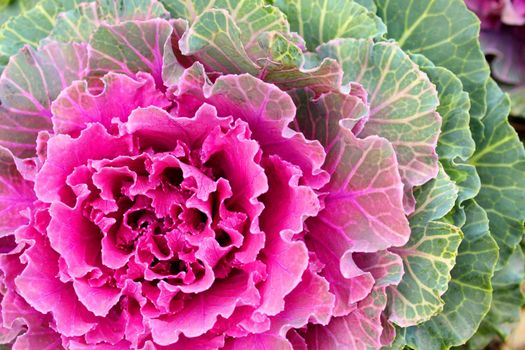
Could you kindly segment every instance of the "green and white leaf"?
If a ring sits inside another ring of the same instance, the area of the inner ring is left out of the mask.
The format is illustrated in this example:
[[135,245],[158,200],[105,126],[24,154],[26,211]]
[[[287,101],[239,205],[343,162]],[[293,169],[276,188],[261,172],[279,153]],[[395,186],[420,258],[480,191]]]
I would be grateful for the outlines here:
[[423,55],[414,53],[411,57],[428,76],[432,83],[436,85],[440,104],[437,109],[442,118],[441,133],[438,141],[437,152],[444,169],[457,186],[459,191],[454,219],[455,224],[460,226],[464,223],[465,215],[461,204],[468,199],[472,199],[478,194],[480,187],[480,180],[475,168],[466,162],[475,151],[475,145],[470,128],[470,102],[468,94],[464,91],[461,81],[450,71],[442,67],[437,67]]
[[455,265],[451,272],[451,280],[445,293],[442,297],[444,303],[443,310],[428,321],[418,325],[402,330],[402,337],[410,347],[415,349],[436,350],[446,349],[463,344],[475,333],[481,321],[489,309],[492,297],[492,291],[491,280],[498,257],[497,245],[489,233],[487,216],[481,207],[471,200],[465,203],[466,224],[462,228],[464,237],[460,245]]
[[344,38],[375,38],[380,36],[385,33],[386,28],[379,17],[357,2],[352,0],[278,0],[274,3],[287,15],[291,30],[298,33],[305,39],[308,49],[312,50],[322,43],[326,43],[333,39]]
[[33,47],[37,47],[42,39],[46,38],[53,29],[56,22],[56,17],[61,11],[72,9],[84,0],[45,0],[40,2],[28,11],[23,12],[19,15],[11,18],[0,27],[0,65],[6,65],[10,56],[14,55],[17,51],[25,45],[29,45]]
[[245,49],[241,37],[241,30],[236,24],[228,11],[221,9],[211,9],[205,11],[196,18],[187,32],[185,32],[180,41],[180,47],[181,51],[184,55],[196,57],[198,61],[202,62],[209,70],[233,74],[248,73],[256,76],[260,68],[250,59]]
[[35,6],[38,2],[38,0],[2,0],[0,3],[0,26],[4,23],[10,18],[26,12]]
[[396,248],[390,249],[401,256],[403,260],[405,273],[401,282],[397,287],[387,289],[389,297],[388,309],[391,321],[402,327],[406,327],[418,324],[429,319],[442,310],[444,302],[440,297],[447,290],[450,277],[450,272],[454,266],[458,247],[462,239],[463,235],[459,228],[446,222],[437,221],[452,209],[457,197],[457,188],[441,168],[438,176],[423,186],[415,192],[417,206],[415,211],[410,218],[410,223],[412,231],[409,242],[403,248]]
[[507,339],[520,320],[522,307],[525,306],[525,296],[523,292],[522,286],[525,279],[525,258],[522,250],[518,248],[514,252],[509,259],[507,265],[502,269],[496,272],[492,280],[493,290],[493,297],[489,312],[483,321],[477,333],[468,343],[468,348],[472,350],[482,349],[491,341],[496,337],[503,341]]
[[477,148],[469,163],[475,166],[481,180],[481,188],[476,200],[487,212],[490,222],[490,230],[500,249],[500,258],[496,269],[500,269],[506,264],[511,255],[523,238],[524,232],[523,222],[525,218],[525,151],[515,131],[506,120],[510,110],[509,98],[501,90],[492,79],[488,86],[487,114],[482,120],[482,126],[478,123],[473,123],[473,133]]
[[186,19],[191,23],[195,22],[200,15],[212,9],[222,9],[229,13],[232,20],[239,29],[241,42],[248,52],[251,52],[251,47],[256,46],[259,35],[265,32],[275,31],[285,33],[289,33],[289,26],[285,16],[277,7],[265,4],[264,0],[160,0],[171,14],[173,18],[182,18]]
[[469,111],[471,106],[468,93],[463,90],[463,84],[452,72],[445,68],[436,66],[424,56],[420,54],[411,55],[412,60],[419,66],[421,70],[427,74],[431,82],[436,86],[440,103],[437,109],[442,118],[441,133],[438,142],[437,151],[440,159],[457,160],[457,159],[466,160],[471,157],[475,149],[475,144],[469,126],[470,118]]
[[84,3],[73,9],[65,12],[60,13],[57,17],[55,26],[49,36],[49,39],[65,42],[75,41],[84,42],[89,41],[90,36],[102,23],[111,24],[118,24],[123,21],[132,20],[146,20],[154,18],[162,18],[167,19],[169,15],[160,2],[153,0],[99,0],[95,2]]
[[480,118],[484,115],[486,108],[486,83],[489,76],[489,67],[481,50],[478,38],[480,28],[479,21],[475,15],[467,9],[464,0],[376,0],[378,15],[382,18],[388,29],[387,37],[396,39],[401,47],[407,52],[423,54],[437,66],[446,68],[455,74],[462,82],[465,90],[469,93],[471,100],[471,117]]
[[510,91],[509,93],[511,100],[511,114],[514,116],[518,117],[525,118],[525,87],[521,87]]

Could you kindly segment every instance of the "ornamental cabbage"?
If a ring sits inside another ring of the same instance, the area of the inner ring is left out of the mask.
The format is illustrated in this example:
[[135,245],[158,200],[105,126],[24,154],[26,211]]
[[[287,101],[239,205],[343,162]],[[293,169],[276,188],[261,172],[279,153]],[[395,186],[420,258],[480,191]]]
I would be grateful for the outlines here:
[[461,0],[410,1],[332,0],[133,0],[46,0],[36,3],[26,0],[0,28],[0,161],[0,310],[0,342],[14,349],[391,349],[447,349],[462,345],[478,350],[497,336],[506,338],[520,314],[524,260],[521,244],[525,214],[525,151],[507,121],[511,102],[492,79],[479,44],[479,22]]

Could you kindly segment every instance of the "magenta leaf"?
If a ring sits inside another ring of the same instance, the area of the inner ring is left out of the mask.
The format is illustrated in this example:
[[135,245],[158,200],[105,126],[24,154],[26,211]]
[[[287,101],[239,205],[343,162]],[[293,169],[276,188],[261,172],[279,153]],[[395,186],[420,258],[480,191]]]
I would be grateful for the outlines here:
[[322,189],[328,193],[325,199],[325,209],[315,218],[311,220],[319,230],[314,231],[317,236],[312,239],[319,239],[325,234],[332,234],[337,233],[341,242],[348,242],[354,252],[373,252],[395,246],[401,246],[407,242],[410,234],[410,229],[402,207],[402,183],[398,172],[396,156],[392,147],[388,141],[376,136],[370,136],[364,139],[359,139],[346,129],[342,128],[341,135],[333,141],[328,154],[324,169],[331,174],[331,181]]
[[[303,171],[303,176],[309,185],[317,189],[325,184],[327,179],[326,173],[320,169],[324,161],[325,153],[321,145],[316,141],[307,140],[301,133],[295,132],[288,127],[295,117],[296,109],[291,97],[272,84],[263,82],[258,79],[247,74],[239,75],[228,75],[219,77],[213,85],[209,83],[200,64],[195,64],[184,73],[175,93],[175,99],[182,107],[185,115],[190,115],[195,112],[196,107],[205,102],[214,105],[221,117],[231,116],[244,120],[249,124],[254,139],[258,140],[264,152],[268,154],[276,154],[283,159],[299,166]],[[187,108],[193,105],[195,108]]]
[[302,174],[299,168],[275,156],[271,156],[263,162],[269,181],[269,190],[261,199],[265,207],[260,219],[262,231],[266,233],[266,245],[262,252],[261,260],[266,263],[269,274],[267,279],[261,286],[262,304],[256,311],[268,315],[275,315],[284,309],[285,305],[284,297],[290,293],[301,282],[303,273],[308,265],[308,252],[303,242],[291,240],[293,235],[303,232],[303,222],[308,217],[315,216],[320,208],[320,204],[314,191],[310,187],[298,185]]
[[245,337],[239,338],[233,338],[225,344],[224,350],[242,350],[246,349],[261,350],[273,349],[278,350],[294,350],[291,343],[287,339],[280,336],[269,334],[252,334]]
[[[382,278],[390,279],[387,273],[384,277],[380,271],[374,271],[373,264],[369,260],[361,261],[361,266],[357,264],[362,258],[352,256],[358,253],[373,253],[395,246],[401,246],[406,243],[410,235],[410,229],[402,207],[403,187],[398,171],[396,158],[393,148],[387,140],[372,136],[360,140],[345,128],[340,126],[341,132],[331,141],[324,169],[331,174],[331,181],[321,190],[327,193],[324,198],[325,208],[318,216],[306,221],[309,234],[305,237],[309,247],[319,258],[326,266],[322,273],[330,283],[332,292],[336,295],[335,315],[345,315],[352,309],[352,305],[366,297],[370,292],[375,283],[381,283]],[[401,273],[398,266],[397,274]]]
[[114,73],[109,73],[100,79],[103,83],[103,90],[94,94],[89,90],[87,81],[76,81],[65,89],[61,93],[53,103],[51,107],[53,115],[52,119],[54,132],[62,134],[68,134],[75,137],[90,123],[98,122],[105,126],[108,131],[115,131],[115,121],[126,122],[128,117],[133,110],[139,107],[157,106],[163,108],[170,104],[163,94],[155,88],[155,83],[151,75],[143,73],[137,73],[137,80],[122,74]]
[[27,265],[23,272],[16,278],[15,283],[21,295],[30,302],[31,306],[42,313],[47,313],[53,310],[53,317],[56,322],[57,331],[63,335],[68,336],[72,336],[83,335],[93,327],[97,321],[96,317],[92,314],[79,302],[74,291],[71,283],[62,283],[57,277],[59,269],[58,266],[58,255],[50,246],[46,238],[35,232],[31,234],[32,238],[35,242],[34,246],[30,248],[21,257],[27,261]]
[[327,326],[323,326],[315,325],[308,327],[306,338],[308,344],[316,344],[318,349],[348,349],[359,350],[378,349],[382,347],[383,343],[381,337],[383,329],[381,321],[381,315],[386,303],[386,294],[383,287],[375,290],[365,299],[359,303],[355,310],[347,316],[341,317],[334,317]]
[[74,139],[67,135],[57,135],[50,139],[47,145],[47,159],[37,176],[35,186],[35,192],[40,200],[49,203],[56,201],[62,201],[69,204],[76,202],[76,196],[66,184],[67,178],[76,167],[84,164],[89,160],[93,160],[116,157],[120,155],[129,154],[131,147],[131,139],[114,137],[110,135],[101,124],[93,124],[88,128],[83,130],[79,137]]
[[285,309],[280,313],[271,319],[271,333],[279,334],[284,337],[290,329],[300,329],[308,323],[327,325],[331,318],[335,300],[334,296],[329,290],[329,283],[322,277],[308,269],[303,275],[300,283],[285,299]]
[[[0,237],[11,234],[19,227],[24,224],[28,223],[28,218],[20,213],[32,207],[36,197],[33,191],[33,183],[25,179],[18,169],[15,158],[10,151],[0,146]],[[0,247],[1,252],[3,247]]]
[[234,278],[230,278],[222,282],[216,281],[212,287],[207,291],[196,294],[192,299],[185,304],[184,309],[177,313],[160,319],[151,320],[152,336],[156,343],[162,345],[168,345],[176,342],[181,333],[188,337],[196,337],[202,335],[213,327],[216,322],[219,315],[227,318],[231,316],[237,306],[246,305],[255,305],[259,303],[260,297],[255,287],[252,274],[243,273]]

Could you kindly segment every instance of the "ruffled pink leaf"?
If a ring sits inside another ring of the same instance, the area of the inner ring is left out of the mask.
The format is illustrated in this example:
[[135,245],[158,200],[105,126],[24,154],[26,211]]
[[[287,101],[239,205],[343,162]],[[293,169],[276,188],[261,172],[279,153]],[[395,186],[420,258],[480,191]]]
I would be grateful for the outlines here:
[[[99,319],[96,326],[94,327],[83,337],[88,344],[95,344],[106,343],[109,345],[113,345],[117,349],[121,346],[126,349],[125,345],[129,348],[129,343],[127,340],[123,340],[125,334],[126,322],[126,316],[118,306],[109,311],[104,317]],[[94,293],[92,294],[91,298],[97,300],[101,293]]]
[[83,277],[88,273],[95,270],[100,264],[100,256],[101,246],[100,242],[102,235],[99,228],[85,217],[82,212],[83,202],[82,198],[74,209],[60,202],[53,203],[49,209],[51,220],[47,229],[49,241],[54,250],[59,253],[64,260],[67,267],[67,273],[72,277]]
[[36,147],[35,142],[38,132],[42,130],[47,130],[51,128],[51,103],[72,81],[81,79],[86,75],[87,57],[87,52],[85,44],[73,44],[50,43],[38,49],[27,47],[22,48],[20,52],[11,58],[10,62],[4,71],[0,79],[0,100],[2,104],[2,110],[0,114],[0,144],[11,150],[17,156],[26,157],[34,155]]
[[299,241],[289,241],[282,238],[278,237],[274,239],[267,241],[262,260],[266,263],[267,267],[268,276],[266,280],[260,288],[262,299],[262,305],[257,309],[257,313],[268,315],[275,315],[284,309],[285,305],[283,298],[287,295],[300,283],[302,275],[308,264],[308,252],[304,243]]
[[176,149],[178,140],[182,142],[192,149],[200,148],[208,135],[217,127],[227,127],[232,118],[218,118],[215,107],[205,104],[195,113],[194,118],[179,117],[175,118],[165,111],[157,107],[140,108],[132,112],[125,126],[125,133],[137,136],[140,146],[149,147],[163,151]]
[[[22,211],[32,207],[36,197],[33,190],[33,183],[24,179],[17,167],[16,160],[10,151],[0,146],[0,237],[13,233],[18,227],[28,222],[28,218],[21,214]],[[0,247],[0,252],[3,252],[3,247]]]
[[17,292],[14,280],[23,270],[24,266],[20,261],[20,256],[23,246],[21,245],[9,253],[0,255],[0,269],[2,272],[2,283],[5,289],[1,298],[0,344],[13,343],[12,350],[41,349],[52,349],[60,345],[60,335],[50,327],[51,318],[50,315],[45,315],[32,308]]
[[207,99],[217,108],[219,115],[230,115],[247,121],[253,133],[253,138],[259,141],[264,151],[270,154],[277,154],[283,159],[301,167],[304,176],[314,188],[326,179],[320,168],[324,160],[324,152],[321,146],[315,141],[309,141],[300,133],[293,132],[288,126],[294,119],[296,110],[292,100],[288,95],[271,84],[264,83],[248,74],[238,76],[225,76],[218,78],[208,93]]
[[317,196],[310,187],[298,185],[302,174],[300,169],[276,156],[271,156],[264,160],[263,164],[269,180],[269,190],[261,199],[265,207],[260,219],[262,229],[266,235],[266,245],[263,250],[261,259],[267,265],[268,277],[261,287],[262,304],[256,312],[268,315],[274,315],[283,310],[284,306],[284,297],[289,293],[300,283],[302,276],[308,265],[308,252],[303,242],[292,240],[292,235],[303,232],[303,223],[306,218],[316,215],[321,207]]
[[35,191],[40,200],[46,202],[50,202],[62,200],[69,204],[76,201],[76,197],[66,185],[66,179],[72,172],[75,167],[85,164],[90,160],[94,160],[115,157],[129,154],[132,146],[130,138],[124,137],[116,137],[109,135],[105,128],[100,124],[94,124],[83,130],[79,137],[74,139],[67,135],[57,135],[51,138],[47,144],[47,159],[37,176],[35,184]]
[[257,218],[263,210],[263,206],[256,198],[268,191],[268,182],[263,168],[258,164],[261,156],[259,144],[254,140],[250,140],[250,131],[247,124],[241,120],[237,120],[230,130],[225,133],[218,128],[212,131],[204,141],[201,150],[201,158],[204,163],[214,170],[223,174],[224,178],[228,179],[233,195],[229,202],[232,207],[242,208],[245,213],[252,219]]
[[278,335],[264,334],[252,334],[245,337],[239,338],[230,338],[226,343],[223,349],[226,350],[243,350],[247,349],[260,350],[294,350],[291,343],[285,338]]
[[381,337],[382,333],[381,316],[386,304],[386,294],[384,289],[376,289],[366,299],[360,302],[355,310],[347,316],[333,318],[327,326],[315,325],[309,326],[306,335],[306,340],[308,344],[312,344],[314,349],[348,349],[357,350],[380,349],[382,346]]
[[255,288],[253,277],[244,272],[236,276],[220,281],[216,281],[212,287],[207,291],[202,292],[195,295],[188,301],[180,312],[160,319],[154,319],[150,321],[152,332],[152,336],[155,343],[162,345],[168,345],[177,341],[181,333],[190,338],[200,336],[212,329],[217,320],[218,315],[227,318],[234,312],[236,306],[247,305],[255,305],[259,303],[260,296]]
[[368,272],[361,270],[355,263],[352,257],[352,243],[345,237],[343,237],[335,231],[325,231],[325,234],[319,234],[326,229],[325,224],[312,219],[307,222],[308,232],[309,232],[305,238],[309,250],[314,252],[320,261],[324,265],[321,275],[325,277],[330,283],[330,292],[336,296],[335,305],[333,312],[334,316],[341,316],[346,315],[354,309],[357,302],[365,298],[371,291],[375,282],[373,276]]
[[330,150],[324,168],[332,175],[331,180],[322,190],[328,194],[324,197],[325,208],[318,216],[307,221],[308,232],[306,240],[309,247],[325,265],[322,273],[330,282],[331,290],[337,297],[334,315],[346,315],[352,308],[352,304],[364,298],[370,291],[375,282],[371,273],[360,268],[354,260],[353,252],[374,252],[394,246],[402,246],[409,239],[410,229],[402,206],[403,186],[398,172],[396,158],[392,146],[384,139],[376,137],[369,137],[365,139],[357,139],[350,131],[342,128],[339,136],[332,142],[333,146]]
[[307,269],[302,277],[302,280],[296,288],[289,294],[285,297],[285,307],[283,311],[271,319],[271,333],[278,334],[282,336],[286,335],[290,329],[299,329],[308,324],[308,323],[326,325],[330,321],[335,301],[335,296],[329,290],[329,284],[326,279]]
[[16,278],[15,282],[19,292],[30,305],[40,312],[45,313],[52,312],[59,333],[66,336],[78,336],[84,334],[97,324],[97,318],[85,308],[78,300],[71,284],[62,283],[58,278],[58,263],[59,255],[51,249],[50,245],[44,237],[38,237],[39,233],[35,233],[33,237],[36,243],[22,255],[22,259],[27,261],[27,265],[23,272]]
[[[175,101],[193,101],[193,105],[197,106],[205,102],[215,106],[220,117],[230,116],[244,120],[248,123],[253,134],[253,138],[257,140],[265,153],[278,155],[283,159],[302,168],[306,183],[317,189],[327,181],[327,175],[320,169],[324,160],[324,150],[318,142],[306,140],[303,134],[292,131],[288,126],[295,118],[296,109],[291,98],[273,84],[265,83],[249,74],[220,76],[212,86],[208,83],[202,66],[196,62],[182,77],[180,84],[175,94]],[[185,108],[185,113],[192,114],[191,110]]]
[[114,129],[114,119],[125,122],[132,111],[138,107],[157,106],[161,108],[166,107],[170,104],[162,93],[156,89],[152,75],[137,73],[137,80],[124,75],[111,72],[100,79],[103,83],[103,90],[95,95],[89,89],[86,81],[77,81],[65,89],[61,93],[53,103],[51,107],[53,115],[52,119],[54,132],[66,134],[76,137],[89,123],[98,122],[104,125],[109,132]]
[[291,344],[293,349],[296,350],[308,350],[308,345],[303,337],[295,330],[290,330],[287,334],[287,338]]
[[208,350],[212,350],[221,349],[224,345],[224,335],[205,334],[205,335],[197,337],[189,338],[181,335],[176,343],[165,346],[160,346],[150,341],[146,341],[144,347],[139,350],[186,350],[191,349]]
[[331,180],[322,190],[327,193],[325,200],[325,209],[315,218],[311,220],[316,222],[316,231],[312,232],[312,236],[315,240],[325,235],[339,235],[342,241],[350,241],[354,252],[372,252],[385,249],[394,246],[403,246],[407,241],[411,232],[403,208],[403,185],[399,176],[396,157],[393,148],[387,140],[373,136],[363,139],[358,139],[350,132],[343,128],[340,137],[336,139],[328,154],[324,169],[331,174]]
[[122,293],[118,288],[107,286],[103,286],[97,287],[89,285],[89,281],[76,279],[73,282],[74,288],[80,302],[90,311],[97,316],[105,317],[118,302]]

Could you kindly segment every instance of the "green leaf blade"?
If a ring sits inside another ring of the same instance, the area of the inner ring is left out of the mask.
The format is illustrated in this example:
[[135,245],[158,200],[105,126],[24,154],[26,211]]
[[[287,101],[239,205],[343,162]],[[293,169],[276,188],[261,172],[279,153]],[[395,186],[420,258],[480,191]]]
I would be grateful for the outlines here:
[[487,212],[490,222],[490,229],[500,249],[500,259],[498,263],[498,270],[506,264],[512,253],[520,242],[524,234],[523,222],[525,218],[525,176],[525,151],[516,133],[507,120],[510,108],[510,103],[508,98],[494,82],[490,81],[488,88],[489,94],[487,115],[482,119],[483,127],[474,127],[474,137],[478,146],[469,163],[475,166],[481,179],[481,190],[476,200]]
[[333,39],[344,38],[361,38],[365,39],[377,37],[384,33],[384,26],[379,18],[365,7],[352,0],[279,0],[275,3],[287,16],[291,26],[291,30],[300,34],[305,40],[309,49],[312,50],[322,43],[326,43]]
[[459,247],[456,263],[451,272],[451,279],[448,289],[442,297],[444,302],[443,311],[426,322],[416,326],[410,327],[403,331],[404,337],[409,346],[416,349],[440,350],[463,344],[473,335],[489,308],[492,297],[491,279],[498,256],[497,246],[490,234],[488,228],[488,219],[482,208],[473,201],[468,201],[465,207],[465,212],[468,223],[462,227],[464,238]]
[[386,24],[388,29],[387,37],[396,39],[404,50],[425,55],[435,64],[448,69],[457,75],[462,82],[472,101],[471,114],[472,118],[480,118],[484,115],[486,108],[485,98],[487,94],[486,87],[486,82],[489,77],[489,68],[481,51],[479,41],[479,21],[475,15],[467,10],[463,0],[430,0],[426,1],[412,0],[375,0],[378,7],[378,14]]

